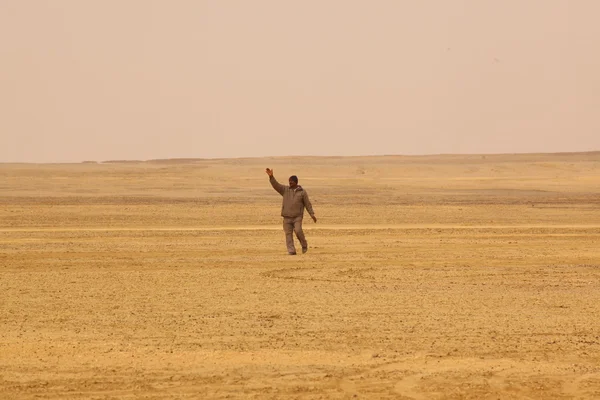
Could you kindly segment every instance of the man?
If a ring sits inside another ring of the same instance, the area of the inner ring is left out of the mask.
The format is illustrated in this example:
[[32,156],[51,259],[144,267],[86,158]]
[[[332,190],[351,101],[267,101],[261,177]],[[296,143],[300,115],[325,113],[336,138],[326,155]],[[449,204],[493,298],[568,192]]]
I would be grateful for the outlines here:
[[281,216],[284,218],[283,223],[283,227],[286,237],[287,250],[289,255],[296,255],[296,251],[293,237],[293,233],[295,233],[302,246],[302,253],[306,253],[308,249],[308,245],[302,229],[302,223],[305,207],[308,212],[315,223],[317,222],[312,206],[307,193],[298,183],[298,178],[294,176],[289,177],[289,187],[278,183],[273,174],[273,170],[268,168],[265,170],[272,186],[283,198]]

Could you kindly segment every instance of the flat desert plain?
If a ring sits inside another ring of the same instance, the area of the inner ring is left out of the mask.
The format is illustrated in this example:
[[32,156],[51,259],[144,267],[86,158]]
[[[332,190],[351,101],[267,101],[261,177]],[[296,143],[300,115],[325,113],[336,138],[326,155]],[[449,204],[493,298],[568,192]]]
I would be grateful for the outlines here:
[[[169,160],[37,165],[31,164],[0,164],[0,399],[268,398],[523,399],[563,399],[600,398],[600,152],[563,154],[278,158],[215,160]],[[312,199],[319,223],[306,218],[304,225],[310,248],[306,255],[287,256],[280,218],[281,197],[270,187],[264,168],[271,167],[281,183],[295,173]]]

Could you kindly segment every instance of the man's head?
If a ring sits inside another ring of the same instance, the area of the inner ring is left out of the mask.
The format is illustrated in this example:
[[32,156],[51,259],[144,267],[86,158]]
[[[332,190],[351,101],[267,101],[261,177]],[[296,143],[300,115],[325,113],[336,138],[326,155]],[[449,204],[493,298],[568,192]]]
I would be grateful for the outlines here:
[[298,185],[298,177],[294,175],[289,177],[289,184],[290,188],[295,189]]

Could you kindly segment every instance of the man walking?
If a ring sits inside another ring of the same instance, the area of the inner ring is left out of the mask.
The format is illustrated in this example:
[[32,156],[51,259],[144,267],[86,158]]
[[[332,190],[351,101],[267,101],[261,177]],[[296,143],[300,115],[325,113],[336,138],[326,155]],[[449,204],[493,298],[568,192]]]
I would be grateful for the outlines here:
[[289,255],[296,255],[296,251],[293,237],[293,233],[295,233],[302,246],[302,252],[306,253],[308,249],[308,245],[302,229],[302,224],[305,207],[315,223],[317,222],[312,206],[307,193],[298,183],[298,179],[296,175],[289,177],[289,187],[278,183],[273,174],[273,170],[267,168],[266,171],[272,186],[283,198],[281,215],[283,218],[283,227],[286,237],[287,250]]

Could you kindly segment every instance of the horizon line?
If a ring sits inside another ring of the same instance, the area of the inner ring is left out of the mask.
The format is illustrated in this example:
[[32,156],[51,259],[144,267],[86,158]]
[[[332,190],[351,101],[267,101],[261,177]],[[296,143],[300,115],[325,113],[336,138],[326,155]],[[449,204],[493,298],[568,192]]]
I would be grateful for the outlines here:
[[244,156],[222,157],[183,157],[140,159],[123,159],[93,160],[44,162],[26,161],[0,161],[0,164],[6,165],[11,164],[46,165],[51,164],[99,164],[136,163],[146,163],[176,161],[182,162],[201,161],[247,160],[270,159],[297,158],[360,158],[393,157],[402,157],[409,158],[430,157],[483,156],[515,156],[538,155],[600,155],[600,148],[599,150],[577,151],[547,152],[513,152],[491,153],[435,153],[413,154],[379,154],[357,155],[286,155]]

